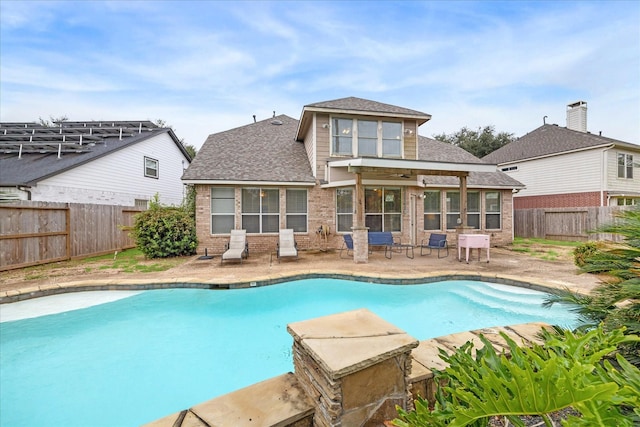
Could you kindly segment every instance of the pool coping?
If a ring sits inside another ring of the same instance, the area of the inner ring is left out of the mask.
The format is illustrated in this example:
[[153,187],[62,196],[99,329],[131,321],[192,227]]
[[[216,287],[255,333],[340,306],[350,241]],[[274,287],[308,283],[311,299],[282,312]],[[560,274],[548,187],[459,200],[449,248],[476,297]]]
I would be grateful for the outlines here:
[[41,297],[75,292],[100,291],[174,289],[208,289],[213,290],[236,289],[243,289],[273,285],[290,281],[321,278],[339,279],[371,283],[397,285],[406,285],[425,284],[443,281],[458,280],[472,280],[520,287],[550,293],[568,289],[580,293],[584,291],[565,282],[551,282],[529,277],[498,274],[449,272],[444,271],[425,274],[399,275],[390,276],[382,274],[350,274],[342,272],[296,272],[274,276],[260,277],[253,280],[244,280],[223,282],[189,278],[177,278],[170,280],[146,279],[112,279],[77,281],[55,284],[47,284],[24,288],[4,291],[0,292],[0,304],[6,304]]

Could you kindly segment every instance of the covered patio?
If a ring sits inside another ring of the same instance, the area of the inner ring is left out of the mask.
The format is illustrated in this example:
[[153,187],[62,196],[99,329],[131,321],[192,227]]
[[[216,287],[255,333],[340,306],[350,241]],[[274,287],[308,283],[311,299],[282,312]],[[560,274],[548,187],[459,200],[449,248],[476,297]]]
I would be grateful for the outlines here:
[[[355,198],[353,228],[353,262],[358,263],[367,263],[369,257],[368,230],[365,221],[365,183],[370,182],[375,182],[403,179],[402,185],[406,187],[424,188],[423,176],[433,175],[458,177],[459,181],[460,201],[460,222],[457,228],[457,233],[465,233],[469,228],[467,221],[467,179],[470,172],[496,172],[496,165],[481,163],[454,163],[414,160],[361,157],[350,159],[331,161],[327,162],[329,178],[343,176],[350,184],[355,185]],[[412,197],[410,211],[415,212],[415,198]],[[412,244],[415,244],[415,233],[412,233]]]

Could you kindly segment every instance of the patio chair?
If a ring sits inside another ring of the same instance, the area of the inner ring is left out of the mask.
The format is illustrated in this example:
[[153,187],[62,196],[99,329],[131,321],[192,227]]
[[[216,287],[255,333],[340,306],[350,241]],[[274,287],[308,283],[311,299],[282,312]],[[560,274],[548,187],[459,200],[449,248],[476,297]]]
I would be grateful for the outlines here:
[[424,250],[429,248],[429,255],[431,254],[432,250],[437,249],[438,253],[437,252],[438,258],[441,258],[440,253],[441,250],[446,250],[446,255],[442,257],[445,257],[449,255],[447,240],[447,234],[440,234],[432,233],[427,241],[423,240],[421,244],[421,256],[425,255]]
[[344,240],[340,250],[340,256],[342,259],[343,255],[342,257],[343,250],[346,250],[347,256],[350,256],[353,251],[353,242],[352,235],[350,234],[344,234],[343,237]]
[[246,230],[231,230],[230,235],[230,239],[229,243],[225,245],[225,251],[221,257],[221,264],[225,261],[238,261],[238,260],[242,263],[243,258],[247,258],[249,253],[248,244],[246,240]]
[[279,241],[276,248],[278,261],[279,263],[281,258],[293,258],[298,259],[298,255],[297,244],[294,237],[294,229],[281,229],[279,232]]

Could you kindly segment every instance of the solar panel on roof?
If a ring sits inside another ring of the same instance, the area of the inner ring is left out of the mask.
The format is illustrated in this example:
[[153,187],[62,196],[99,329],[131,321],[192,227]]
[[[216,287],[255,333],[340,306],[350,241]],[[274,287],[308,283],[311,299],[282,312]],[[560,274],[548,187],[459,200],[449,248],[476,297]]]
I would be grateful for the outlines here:
[[37,153],[58,153],[59,157],[63,153],[81,153],[90,151],[96,144],[104,142],[108,139],[118,138],[118,140],[134,136],[145,131],[152,131],[160,127],[150,121],[88,121],[80,122],[65,121],[55,122],[57,126],[44,126],[40,123],[30,122],[10,122],[0,123],[0,152],[7,154],[16,153],[20,156],[24,154]]

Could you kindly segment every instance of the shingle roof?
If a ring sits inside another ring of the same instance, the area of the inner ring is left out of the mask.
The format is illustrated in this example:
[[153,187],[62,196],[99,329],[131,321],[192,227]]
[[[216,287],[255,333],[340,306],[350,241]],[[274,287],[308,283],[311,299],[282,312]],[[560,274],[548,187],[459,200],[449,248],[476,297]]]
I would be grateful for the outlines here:
[[[62,129],[43,127],[37,123],[0,123],[3,130],[0,136],[0,186],[34,185],[42,180],[73,168],[163,133],[168,133],[187,158],[191,158],[171,129],[148,126],[139,131],[131,128],[121,140],[119,137],[119,127],[109,126],[109,130],[105,127],[101,133],[97,131],[90,134],[88,128],[75,127],[79,122],[68,122]],[[80,133],[84,135],[84,144],[78,143]],[[57,149],[59,144],[61,151],[59,158]],[[22,151],[19,156],[21,143]],[[25,132],[18,132],[21,128]]]
[[[418,137],[418,150],[419,160],[442,162],[463,163],[489,163],[456,146],[443,142],[422,136]],[[494,172],[470,172],[467,182],[468,187],[493,188],[524,188],[524,185],[507,174],[500,171]],[[445,176],[425,176],[425,181],[428,186],[446,186],[459,187],[459,180],[457,177]]]
[[480,159],[463,149],[453,145],[433,139],[419,135],[418,138],[418,156],[419,160],[442,162],[463,163],[481,163],[479,164],[492,163]]
[[297,120],[285,115],[279,116],[215,134],[209,136],[184,174],[182,180],[267,181],[265,182],[315,182],[303,143],[294,140],[298,124]]
[[415,116],[423,116],[427,119],[431,119],[430,115],[422,112],[397,106],[355,97],[347,97],[334,100],[326,101],[305,105],[305,107],[310,107],[331,110],[360,111],[365,112],[389,114],[395,114]]
[[628,146],[634,145],[622,141],[569,129],[555,125],[546,124],[485,156],[483,160],[493,163],[498,164],[547,156],[581,149],[585,149],[612,144]]

